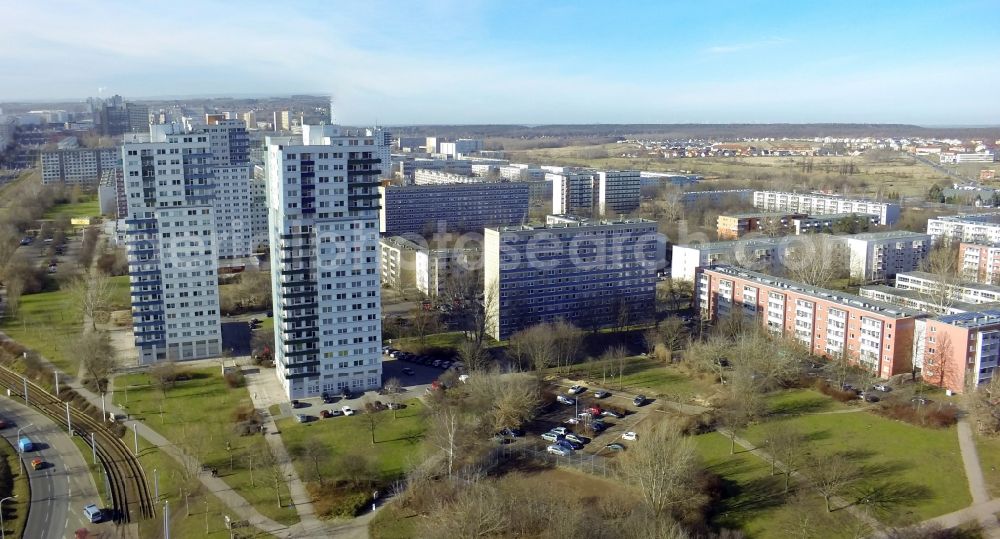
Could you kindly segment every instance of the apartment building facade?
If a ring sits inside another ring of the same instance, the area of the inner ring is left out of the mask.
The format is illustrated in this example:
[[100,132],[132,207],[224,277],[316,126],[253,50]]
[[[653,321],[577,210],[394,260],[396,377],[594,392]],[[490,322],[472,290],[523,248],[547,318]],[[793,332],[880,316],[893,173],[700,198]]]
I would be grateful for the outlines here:
[[218,244],[216,240],[215,189],[212,177],[212,156],[207,134],[201,133],[164,134],[163,139],[155,142],[127,143],[121,149],[127,202],[126,233],[134,334],[140,365],[166,360],[189,360],[216,356],[221,353],[221,331],[218,307]]
[[588,216],[593,215],[594,210],[596,173],[584,171],[572,172],[566,172],[557,173],[550,172],[545,174],[545,179],[552,184],[552,214],[575,214]]
[[485,301],[489,323],[488,333],[495,339],[503,340],[520,330],[538,323],[565,319],[582,328],[595,329],[623,323],[632,324],[647,321],[652,317],[655,297],[656,271],[663,262],[665,239],[657,230],[657,222],[639,219],[604,221],[573,220],[565,218],[547,225],[486,228],[484,238],[483,262]]
[[1000,302],[1000,286],[987,284],[965,282],[967,283],[949,281],[943,282],[938,275],[921,271],[898,273],[895,280],[895,287],[904,290],[911,290],[929,296],[940,298],[941,302],[958,301],[973,304]]
[[947,315],[918,321],[916,332],[918,339],[914,346],[914,362],[920,368],[922,378],[928,383],[959,393],[990,382],[1000,363],[1000,309],[990,309],[981,311]]
[[677,281],[685,281],[694,282],[698,268],[721,264],[734,265],[751,268],[773,274],[781,268],[783,258],[790,245],[784,238],[754,238],[749,239],[686,245],[672,245],[671,278]]
[[962,242],[959,246],[959,261],[963,278],[970,281],[987,284],[1000,284],[1000,246],[995,246]]
[[635,211],[639,207],[641,195],[641,178],[638,170],[615,170],[611,171],[598,171],[596,181],[597,210],[599,215],[613,217],[620,214],[625,214]]
[[379,242],[381,283],[385,286],[399,290],[402,290],[416,286],[415,270],[417,253],[423,250],[421,246],[401,236],[389,236],[381,238]]
[[1000,212],[959,215],[928,219],[927,232],[932,236],[934,242],[947,241],[973,243],[987,245],[1000,245]]
[[720,240],[735,240],[751,233],[758,233],[768,235],[782,235],[792,227],[793,220],[805,216],[800,214],[788,214],[780,212],[756,212],[754,213],[742,213],[726,215],[719,215],[717,219],[717,235]]
[[414,185],[439,185],[461,183],[481,183],[489,180],[480,176],[456,174],[439,170],[425,169],[418,169],[414,171]]
[[[450,287],[455,286],[460,289],[465,289],[469,279],[476,276],[476,271],[481,269],[481,262],[482,250],[477,248],[442,248],[438,249],[422,249],[416,252],[414,273],[416,288],[421,292],[432,297],[438,297],[448,294]],[[483,279],[479,279],[477,284],[481,283]]]
[[760,209],[772,212],[791,212],[810,215],[853,213],[873,215],[878,217],[878,225],[893,225],[900,217],[900,206],[895,203],[883,202],[861,199],[851,199],[834,196],[804,193],[797,193],[770,191],[755,191],[753,197],[753,205]]
[[383,186],[378,189],[383,201],[380,213],[380,231],[388,235],[421,234],[442,230],[455,231],[478,231],[487,226],[507,226],[522,223],[528,216],[530,186],[525,182],[478,182],[469,184],[422,185],[404,186]]
[[42,151],[40,156],[42,171],[42,183],[46,185],[54,185],[58,184],[75,185],[86,187],[96,187],[105,171],[111,170],[122,167],[122,157],[120,148],[100,148],[88,149],[66,149]]
[[828,290],[729,266],[713,266],[700,271],[696,285],[697,298],[703,317],[714,321],[737,313],[756,320],[774,335],[795,339],[815,354],[832,358],[844,357],[883,378],[911,371],[915,320],[924,316],[918,311],[837,291]]
[[348,389],[354,392],[381,387],[381,320],[378,222],[380,169],[387,139],[381,129],[347,130],[335,125],[303,126],[301,137],[268,137],[267,142],[267,173],[272,289],[274,312],[276,373],[289,399],[318,396]]
[[882,282],[892,278],[898,273],[917,270],[929,254],[931,246],[931,237],[926,234],[907,231],[885,231],[851,235],[843,238],[849,252],[850,260],[849,270],[852,278],[858,281],[867,283]]

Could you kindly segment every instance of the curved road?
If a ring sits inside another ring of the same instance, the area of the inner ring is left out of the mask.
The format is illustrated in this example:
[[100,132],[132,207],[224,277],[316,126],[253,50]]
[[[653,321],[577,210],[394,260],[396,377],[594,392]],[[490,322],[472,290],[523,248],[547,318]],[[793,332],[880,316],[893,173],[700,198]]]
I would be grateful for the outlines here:
[[[82,508],[89,503],[100,503],[96,487],[83,455],[66,433],[41,413],[10,398],[0,397],[0,416],[13,424],[2,431],[2,435],[17,449],[17,429],[32,424],[21,432],[35,443],[35,449],[22,455],[24,467],[28,470],[32,499],[24,536],[43,538],[73,538],[75,530],[89,527],[92,531],[106,524],[94,525],[85,520],[82,514]],[[30,461],[38,456],[46,463],[44,468],[36,471],[30,469]]]

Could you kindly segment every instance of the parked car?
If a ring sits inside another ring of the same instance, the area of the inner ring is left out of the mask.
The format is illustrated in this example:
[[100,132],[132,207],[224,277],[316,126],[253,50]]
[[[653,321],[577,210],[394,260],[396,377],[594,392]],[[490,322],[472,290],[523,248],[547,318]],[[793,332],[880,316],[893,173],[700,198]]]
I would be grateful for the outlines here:
[[892,388],[886,384],[880,384],[873,385],[873,389],[884,392],[889,392],[893,389]]
[[32,441],[27,436],[21,436],[18,441],[18,446],[21,453],[33,451],[34,445]]
[[870,393],[866,393],[863,397],[863,399],[867,402],[875,403],[880,401],[880,399],[877,395]]
[[933,402],[932,400],[922,396],[915,396],[911,398],[911,402],[915,404],[925,405],[930,403]]
[[402,370],[403,374],[408,375],[406,376],[411,376],[415,374],[415,371],[411,368],[407,367],[403,369]]
[[646,402],[647,400],[645,396],[640,394],[636,396],[633,400],[633,404],[636,406],[643,406]]
[[547,447],[547,452],[553,454],[560,456],[570,456],[572,453],[572,449],[556,445],[551,445]]
[[624,414],[620,412],[613,410],[603,410],[602,413],[603,416],[607,416],[616,418],[620,418],[624,417]]
[[331,418],[335,416],[334,412],[330,410],[322,410],[320,413],[320,417],[325,419],[326,418]]
[[31,466],[33,470],[38,470],[44,467],[45,463],[44,463],[43,459],[37,457],[31,460]]
[[519,428],[506,428],[502,430],[501,429],[500,434],[507,436],[514,437],[523,437],[525,433],[523,429]]
[[601,432],[607,429],[607,425],[601,421],[596,420],[591,422],[589,426],[596,432]]
[[304,414],[296,414],[296,420],[300,423],[305,423],[309,422],[309,416],[308,416]]
[[103,521],[103,514],[101,510],[94,504],[90,504],[84,507],[83,512],[84,516],[92,523],[97,523]]
[[295,409],[300,408],[305,406],[305,404],[298,400],[294,398],[291,402],[292,408]]
[[623,444],[615,442],[616,443],[611,443],[606,445],[605,448],[611,451],[616,452],[620,452],[625,450],[625,446]]
[[567,392],[571,395],[576,395],[583,392],[584,391],[584,387],[579,385],[574,385],[569,388]]
[[443,369],[447,369],[451,366],[451,362],[446,360],[440,363],[439,368]]
[[561,435],[565,435],[570,431],[565,427],[559,426],[561,427],[555,427],[548,432],[552,432]]
[[578,443],[582,445],[583,444],[587,443],[588,440],[577,435],[572,433],[565,434],[565,439],[571,442]]
[[637,434],[633,431],[629,431],[622,434],[622,439],[629,441],[635,441],[637,438]]
[[348,387],[344,387],[341,392],[342,398],[346,399],[350,399],[352,395],[351,391]]
[[397,402],[390,402],[387,404],[387,408],[391,410],[397,410],[402,408],[402,404]]
[[439,367],[441,363],[441,360],[434,360],[431,364],[432,367]]
[[330,404],[334,402],[335,402],[335,397],[327,392],[323,392],[325,393],[322,393],[322,399],[325,404]]
[[586,411],[593,416],[597,417],[601,416],[603,411],[601,407],[595,404],[586,408]]
[[548,432],[544,433],[541,436],[542,439],[550,442],[554,442],[558,441],[562,436],[551,431]]
[[569,417],[563,422],[566,424],[575,425],[579,423],[581,421],[576,417]]
[[573,442],[567,438],[563,438],[562,440],[557,441],[555,445],[559,445],[559,446],[573,450],[578,450],[583,448],[583,444],[579,442]]
[[355,411],[349,406],[344,405],[341,409],[342,413],[346,416],[349,416],[354,415]]
[[605,390],[599,390],[594,393],[595,398],[602,399],[609,397],[611,393]]
[[558,395],[556,400],[560,403],[567,405],[572,405],[576,402],[574,398],[563,395]]

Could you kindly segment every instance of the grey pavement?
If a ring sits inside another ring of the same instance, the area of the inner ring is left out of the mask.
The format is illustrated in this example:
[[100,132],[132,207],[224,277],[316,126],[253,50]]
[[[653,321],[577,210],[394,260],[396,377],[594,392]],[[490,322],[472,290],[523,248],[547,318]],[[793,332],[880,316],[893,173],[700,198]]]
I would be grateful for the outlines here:
[[[93,532],[112,532],[115,526],[110,522],[92,524],[82,516],[82,508],[89,503],[101,504],[97,489],[85,458],[66,432],[40,412],[10,399],[0,397],[0,414],[13,425],[3,430],[3,436],[17,449],[17,429],[25,427],[21,436],[28,436],[37,448],[21,455],[21,462],[28,475],[31,491],[30,507],[24,537],[73,537],[76,529],[86,528]],[[31,470],[30,461],[36,457],[44,460],[44,467],[38,470]]]
[[974,506],[988,502],[990,498],[985,482],[972,430],[965,418],[957,423],[957,433],[966,476]]

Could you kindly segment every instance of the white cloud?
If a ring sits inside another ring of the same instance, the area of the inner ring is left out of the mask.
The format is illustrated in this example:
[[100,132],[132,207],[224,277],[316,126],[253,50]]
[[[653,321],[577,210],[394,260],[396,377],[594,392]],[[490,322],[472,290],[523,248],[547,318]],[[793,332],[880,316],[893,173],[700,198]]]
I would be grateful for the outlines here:
[[779,37],[773,37],[757,41],[733,44],[726,44],[711,46],[704,49],[704,52],[711,54],[730,54],[749,50],[775,46],[786,44],[791,42],[791,40]]

